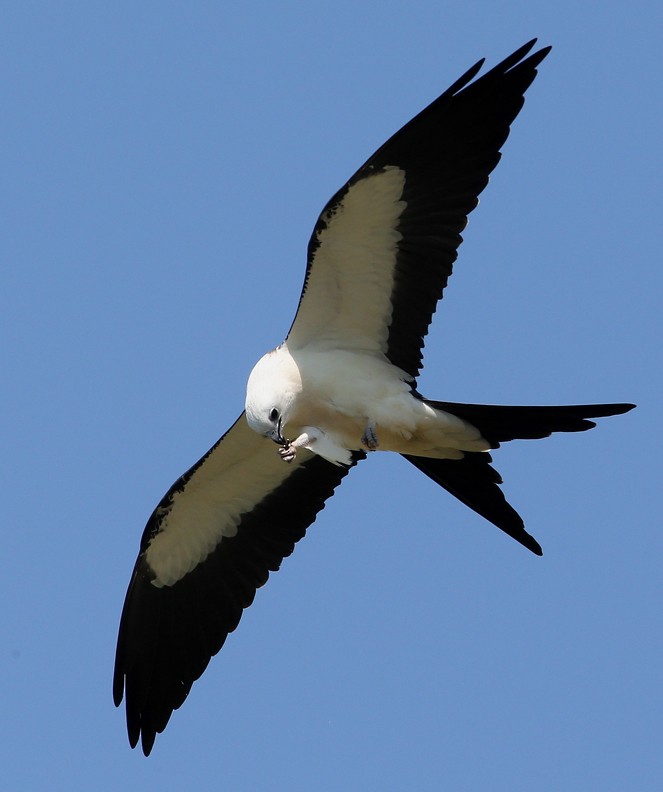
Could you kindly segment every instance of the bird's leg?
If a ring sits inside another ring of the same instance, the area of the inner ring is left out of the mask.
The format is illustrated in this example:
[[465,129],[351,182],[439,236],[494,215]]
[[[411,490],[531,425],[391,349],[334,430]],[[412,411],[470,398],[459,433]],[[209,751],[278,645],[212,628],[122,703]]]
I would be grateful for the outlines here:
[[295,440],[287,441],[285,445],[279,447],[278,452],[282,459],[286,462],[290,463],[295,459],[296,455],[297,449],[301,447],[309,447],[319,436],[315,429],[307,427],[308,431],[302,432]]
[[379,444],[376,432],[376,423],[369,421],[364,430],[361,440],[362,445],[369,451],[375,451],[379,446]]

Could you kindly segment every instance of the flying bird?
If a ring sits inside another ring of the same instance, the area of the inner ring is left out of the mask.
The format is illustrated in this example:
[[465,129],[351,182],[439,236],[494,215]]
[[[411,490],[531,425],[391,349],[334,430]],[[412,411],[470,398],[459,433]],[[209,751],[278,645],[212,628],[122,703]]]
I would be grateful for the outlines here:
[[378,149],[323,208],[310,239],[304,284],[295,319],[284,342],[259,360],[248,380],[245,410],[221,439],[167,491],[147,522],[122,612],[112,687],[116,706],[126,697],[127,729],[132,748],[140,739],[145,756],[225,640],[272,571],[276,571],[351,468],[373,451],[397,452],[458,499],[539,556],[543,551],[500,491],[501,478],[492,466],[490,451],[509,439],[544,438],[552,433],[584,431],[596,425],[590,419],[625,413],[633,404],[562,406],[495,406],[427,400],[417,390],[424,337],[450,275],[466,222],[500,157],[500,151],[549,46],[531,54],[534,39],[476,80],[483,59]]

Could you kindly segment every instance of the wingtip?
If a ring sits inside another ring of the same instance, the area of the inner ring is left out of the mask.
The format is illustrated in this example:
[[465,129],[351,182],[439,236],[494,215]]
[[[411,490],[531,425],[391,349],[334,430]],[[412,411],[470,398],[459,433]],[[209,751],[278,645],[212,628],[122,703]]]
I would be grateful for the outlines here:
[[[524,60],[539,39],[535,37],[520,47],[496,66],[493,71],[504,73],[525,62]],[[550,44],[529,55],[526,62],[535,67],[545,58],[552,48]]]
[[142,733],[141,745],[142,751],[145,757],[148,757],[150,754],[154,745],[156,737],[156,733],[147,734],[144,730]]
[[[548,45],[533,53],[529,54],[539,39],[533,38],[512,53],[483,75],[481,79],[494,75],[503,75],[522,66],[532,70],[534,75],[538,66],[545,58],[553,47]],[[452,96],[464,88],[478,75],[486,60],[482,58],[467,71],[442,94],[443,97]]]
[[519,56],[519,59],[523,57],[528,54],[538,41],[538,37],[534,37],[523,45],[514,53],[513,57]]
[[131,748],[135,749],[138,744],[140,737],[140,730],[135,730],[128,726],[127,730],[128,736],[128,740]]
[[119,707],[123,701],[124,695],[124,681],[123,677],[119,679],[116,674],[113,680],[113,700],[115,707]]
[[[538,42],[538,37],[534,37],[520,48],[521,49],[516,52],[520,53],[520,58],[521,58],[528,54],[534,47]],[[552,45],[545,45],[540,49],[532,55],[544,57],[552,50]]]

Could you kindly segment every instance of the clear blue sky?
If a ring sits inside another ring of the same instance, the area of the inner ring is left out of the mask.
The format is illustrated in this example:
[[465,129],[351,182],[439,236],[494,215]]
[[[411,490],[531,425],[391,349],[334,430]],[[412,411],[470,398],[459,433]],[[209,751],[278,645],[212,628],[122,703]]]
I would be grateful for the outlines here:
[[[315,3],[32,2],[6,2],[0,17],[0,83],[2,87],[0,278],[2,477],[3,489],[0,676],[2,777],[6,790],[96,789],[347,790],[655,790],[661,778],[662,695],[661,346],[662,6],[657,2],[353,2]],[[285,336],[299,296],[309,235],[321,206],[378,145],[483,55],[494,64],[533,36],[553,45],[467,232],[456,271],[429,338],[421,391],[435,399],[504,403],[638,402],[640,408],[587,434],[512,444],[494,455],[508,495],[546,554],[537,559],[396,457],[375,455],[349,477],[279,573],[274,575],[147,759],[127,745],[123,712],[113,709],[110,684],[118,618],[144,522],[166,488],[224,432],[242,408],[246,378],[255,359]]]

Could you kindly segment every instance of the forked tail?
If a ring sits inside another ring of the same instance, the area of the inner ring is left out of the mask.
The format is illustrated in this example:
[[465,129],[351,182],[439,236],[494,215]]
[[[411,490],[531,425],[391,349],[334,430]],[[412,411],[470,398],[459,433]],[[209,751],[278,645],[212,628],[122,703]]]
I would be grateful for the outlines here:
[[[476,427],[494,449],[502,442],[517,439],[536,439],[546,437],[555,432],[570,432],[585,431],[597,425],[590,419],[625,413],[633,408],[634,404],[614,404],[559,406],[503,406],[468,404],[423,400],[430,406],[461,418]],[[434,459],[403,454],[406,459],[461,501],[536,554],[542,555],[541,546],[525,529],[523,520],[507,501],[499,486],[502,482],[501,476],[491,465],[491,455],[484,452],[466,452],[462,460]]]

